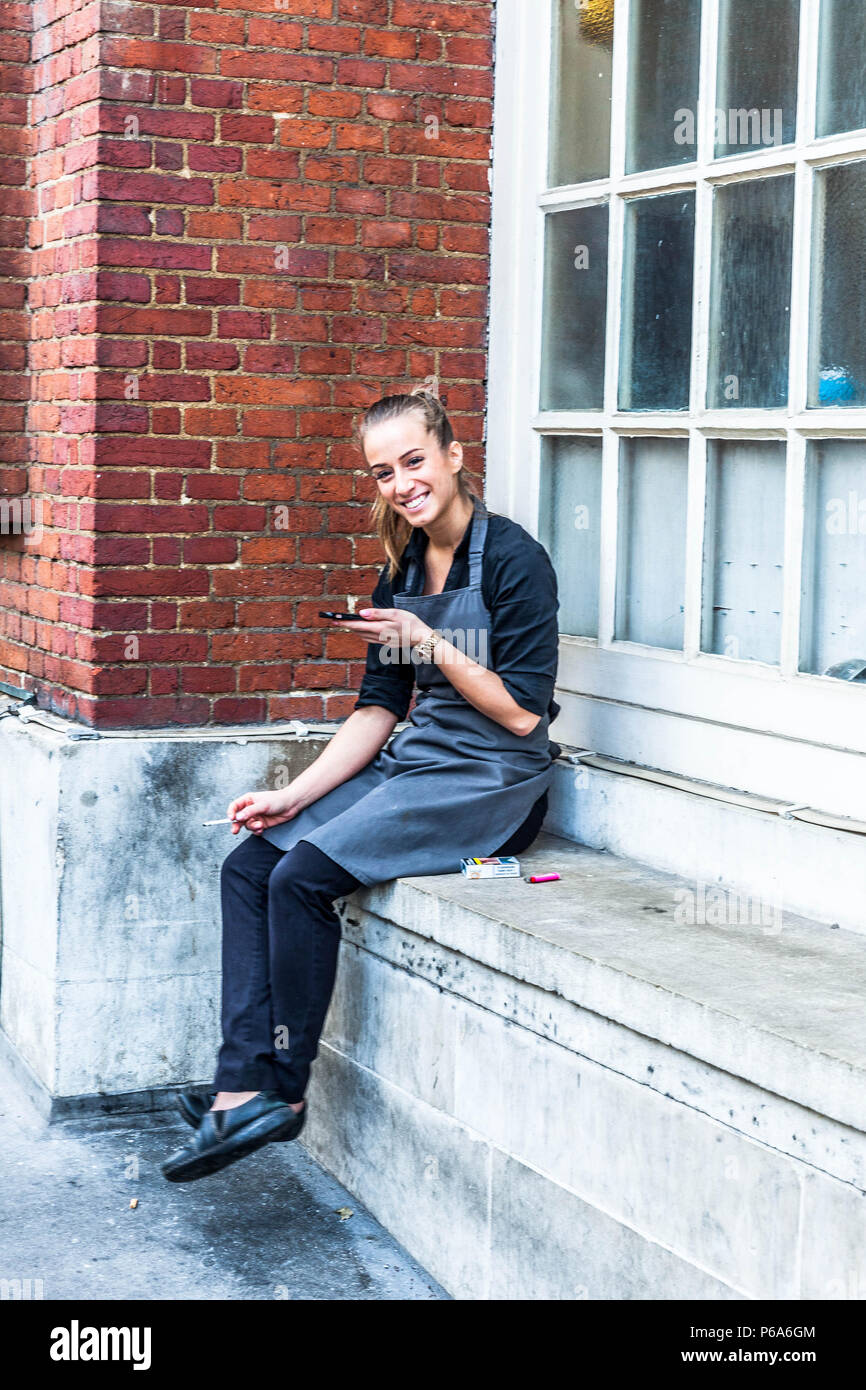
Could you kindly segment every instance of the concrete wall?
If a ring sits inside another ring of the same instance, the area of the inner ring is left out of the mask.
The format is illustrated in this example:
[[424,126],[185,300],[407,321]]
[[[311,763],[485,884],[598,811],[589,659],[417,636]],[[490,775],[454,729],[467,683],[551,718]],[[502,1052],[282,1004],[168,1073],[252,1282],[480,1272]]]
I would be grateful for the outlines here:
[[[866,1136],[521,979],[507,977],[466,954],[359,907],[351,898],[344,907],[345,939],[334,1001],[310,1088],[305,1144],[455,1297],[470,1299],[864,1299],[866,1286]],[[430,931],[439,932],[430,904]]]
[[0,872],[3,936],[0,964],[0,1028],[50,1100],[132,1092],[211,1079],[219,1040],[220,944],[219,870],[223,858],[237,842],[226,825],[204,828],[200,822],[221,817],[233,796],[295,776],[324,746],[321,739],[298,740],[248,730],[211,737],[195,733],[80,739],[81,727],[57,719],[53,730],[9,716],[0,721]]

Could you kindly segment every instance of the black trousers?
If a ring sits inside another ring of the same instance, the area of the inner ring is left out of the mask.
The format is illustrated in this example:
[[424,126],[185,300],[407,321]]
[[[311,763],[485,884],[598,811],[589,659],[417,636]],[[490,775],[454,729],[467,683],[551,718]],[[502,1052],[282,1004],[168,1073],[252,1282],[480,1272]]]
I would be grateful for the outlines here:
[[[300,1102],[304,1097],[334,985],[341,930],[333,902],[358,888],[361,881],[304,839],[285,852],[259,836],[250,833],[224,860],[221,873],[222,937],[222,986],[221,1019],[223,1035],[214,1083],[216,1091],[276,1090],[286,1101]],[[547,809],[547,792],[534,805],[526,821],[497,853],[520,854],[535,840]]]

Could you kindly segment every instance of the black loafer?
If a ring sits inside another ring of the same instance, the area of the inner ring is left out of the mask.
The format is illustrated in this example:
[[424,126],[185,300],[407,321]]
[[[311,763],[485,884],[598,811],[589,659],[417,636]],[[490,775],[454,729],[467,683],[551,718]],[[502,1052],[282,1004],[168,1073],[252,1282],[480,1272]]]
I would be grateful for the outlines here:
[[243,1104],[228,1110],[205,1112],[190,1144],[171,1155],[160,1167],[167,1180],[175,1182],[191,1181],[218,1171],[275,1139],[293,1139],[301,1132],[306,1116],[306,1103],[300,1112],[296,1112],[273,1091],[263,1091]]
[[178,1093],[176,1097],[176,1105],[185,1121],[193,1128],[197,1129],[204,1115],[211,1107],[215,1098],[216,1092],[209,1092],[202,1094],[192,1091],[184,1091]]
[[[216,1095],[214,1091],[203,1094],[192,1091],[184,1091],[178,1093],[176,1097],[176,1105],[185,1121],[194,1129],[198,1129],[204,1115],[210,1110]],[[297,1135],[287,1135],[273,1142],[288,1142]],[[305,1102],[301,1113],[305,1113],[307,1107]]]

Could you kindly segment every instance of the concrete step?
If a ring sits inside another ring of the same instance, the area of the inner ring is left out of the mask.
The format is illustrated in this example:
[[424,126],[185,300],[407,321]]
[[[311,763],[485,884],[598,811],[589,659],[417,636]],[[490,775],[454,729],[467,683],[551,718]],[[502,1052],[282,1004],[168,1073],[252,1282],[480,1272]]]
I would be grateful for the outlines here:
[[[790,803],[746,796],[744,805],[716,798],[737,792],[694,781],[690,790],[665,785],[630,774],[626,763],[616,771],[570,762],[581,751],[563,746],[563,757],[556,762],[545,827],[550,832],[690,879],[696,892],[720,886],[739,890],[768,905],[858,933],[866,932],[866,837],[849,829],[827,828],[787,814]],[[631,769],[654,776],[652,769]]]
[[641,865],[544,833],[522,861],[523,872],[557,870],[562,880],[535,886],[519,880],[469,882],[457,875],[410,878],[360,891],[343,906],[344,944],[337,990],[314,1073],[307,1145],[454,1296],[477,1298],[866,1298],[866,938],[785,913],[777,923],[688,921],[690,883]]

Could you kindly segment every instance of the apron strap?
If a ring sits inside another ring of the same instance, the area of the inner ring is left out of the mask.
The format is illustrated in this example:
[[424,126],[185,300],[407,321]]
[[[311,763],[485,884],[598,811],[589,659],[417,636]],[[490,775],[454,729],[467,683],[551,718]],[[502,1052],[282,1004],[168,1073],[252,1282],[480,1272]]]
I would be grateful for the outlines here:
[[[489,513],[482,499],[473,498],[474,511],[471,523],[471,535],[469,555],[469,587],[480,587],[481,581],[483,552],[486,538]],[[420,580],[419,587],[423,587],[423,570],[416,558],[412,557],[407,568],[404,594],[411,594],[415,586],[416,574]]]
[[469,583],[471,587],[480,587],[482,574],[482,561],[487,532],[489,513],[482,499],[476,499],[474,503],[475,510],[473,518],[469,557]]

